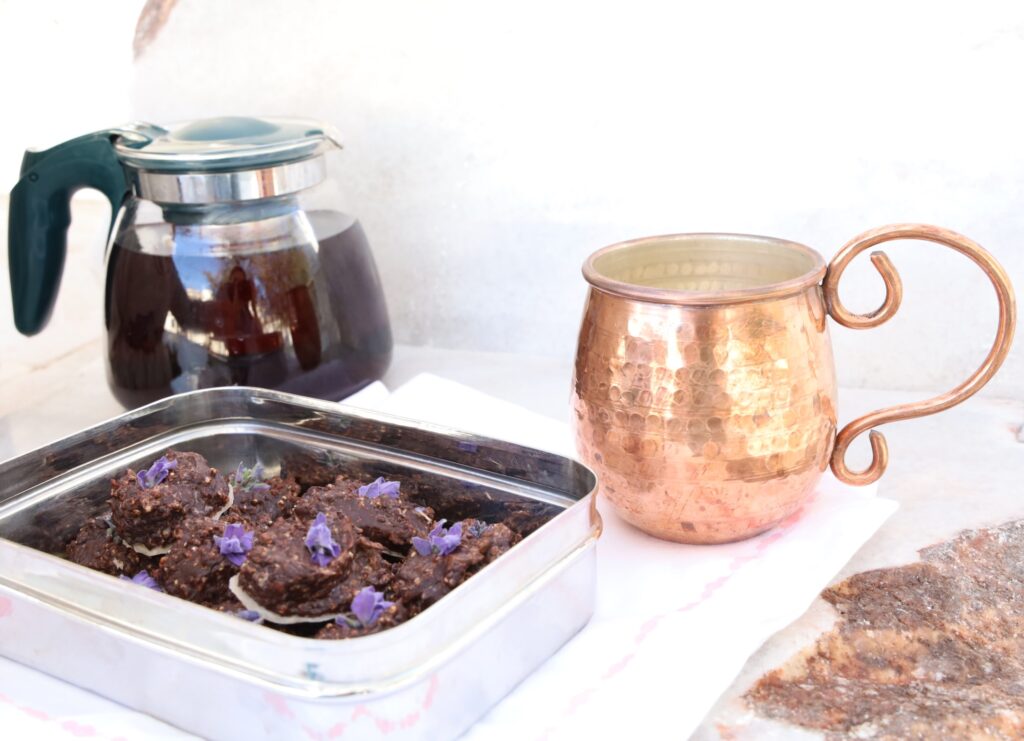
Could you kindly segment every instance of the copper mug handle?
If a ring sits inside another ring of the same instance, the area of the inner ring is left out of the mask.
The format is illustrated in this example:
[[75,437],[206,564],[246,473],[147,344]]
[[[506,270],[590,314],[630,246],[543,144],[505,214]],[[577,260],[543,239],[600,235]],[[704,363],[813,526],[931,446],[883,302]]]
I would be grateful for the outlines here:
[[[996,290],[999,308],[999,322],[994,344],[979,368],[967,379],[951,391],[924,401],[893,406],[864,415],[847,424],[837,435],[830,462],[833,473],[840,481],[855,485],[864,485],[876,481],[885,471],[888,461],[888,449],[884,435],[873,428],[886,423],[926,416],[953,407],[973,395],[989,381],[1003,362],[1011,346],[1016,320],[1015,300],[1008,275],[999,263],[983,248],[971,240],[955,232],[934,226],[918,224],[895,224],[868,231],[854,238],[839,251],[829,265],[822,285],[829,314],[841,325],[855,329],[864,329],[881,325],[896,314],[902,299],[902,282],[893,264],[884,252],[872,252],[870,258],[886,285],[886,296],[878,310],[863,315],[852,313],[843,306],[838,293],[838,286],[843,272],[851,260],[866,249],[887,241],[905,239],[923,240],[945,245],[968,257],[984,271]],[[846,451],[853,440],[868,429],[872,455],[872,462],[862,471],[850,471],[845,462]]]

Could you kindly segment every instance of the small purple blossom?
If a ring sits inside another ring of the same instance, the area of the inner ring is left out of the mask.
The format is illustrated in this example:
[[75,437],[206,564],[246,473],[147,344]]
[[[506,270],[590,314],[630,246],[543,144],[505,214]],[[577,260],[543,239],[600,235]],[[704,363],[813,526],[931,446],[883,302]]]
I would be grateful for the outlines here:
[[137,478],[138,486],[143,489],[150,489],[163,482],[168,476],[170,471],[177,468],[178,464],[176,460],[170,460],[165,456],[161,456],[146,470],[137,473]]
[[163,590],[160,586],[149,574],[147,570],[141,570],[131,578],[122,574],[119,578],[126,581],[158,591],[162,592]]
[[247,554],[253,547],[253,532],[247,532],[241,524],[232,523],[226,525],[223,536],[213,535],[214,542],[218,547],[221,554],[234,565],[239,567],[244,563]]
[[311,555],[312,561],[321,567],[326,566],[341,553],[341,547],[333,538],[324,513],[320,512],[316,516],[313,524],[309,529],[304,542]]
[[351,604],[351,612],[358,624],[354,625],[352,619],[347,616],[343,616],[337,619],[338,624],[347,624],[351,627],[370,627],[378,620],[385,610],[393,606],[393,602],[384,599],[383,593],[375,590],[372,586],[367,586],[359,591]]
[[244,620],[251,622],[256,622],[261,620],[261,616],[258,612],[251,610],[244,609],[235,612],[234,615]]
[[461,521],[456,523],[450,528],[443,527],[446,520],[442,518],[430,532],[427,538],[413,537],[411,541],[413,546],[420,555],[425,556],[433,554],[442,555],[447,555],[453,552],[461,543],[463,525]]
[[396,481],[388,481],[381,476],[368,485],[360,486],[358,490],[358,495],[373,499],[384,496],[394,499],[399,498],[399,491],[400,483]]
[[468,441],[459,441],[457,444],[458,449],[465,452],[474,453],[478,452],[478,444]]
[[230,477],[232,485],[244,491],[249,492],[266,491],[270,489],[270,485],[262,481],[264,470],[262,464],[258,462],[251,468],[245,468],[243,463],[240,462],[237,469]]
[[479,520],[474,520],[466,529],[467,533],[474,538],[480,537],[486,530],[490,526],[485,521]]

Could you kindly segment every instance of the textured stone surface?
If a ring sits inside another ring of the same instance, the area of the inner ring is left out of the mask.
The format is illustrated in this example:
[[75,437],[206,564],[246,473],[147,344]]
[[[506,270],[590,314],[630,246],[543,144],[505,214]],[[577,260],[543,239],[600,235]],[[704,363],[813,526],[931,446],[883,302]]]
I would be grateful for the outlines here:
[[826,738],[902,739],[907,738],[1020,738],[1024,733],[1024,519],[993,528],[966,531],[950,541],[920,550],[922,562],[858,574],[822,594],[841,614],[837,626],[820,637],[814,647],[761,678],[745,696],[758,714],[824,733]]

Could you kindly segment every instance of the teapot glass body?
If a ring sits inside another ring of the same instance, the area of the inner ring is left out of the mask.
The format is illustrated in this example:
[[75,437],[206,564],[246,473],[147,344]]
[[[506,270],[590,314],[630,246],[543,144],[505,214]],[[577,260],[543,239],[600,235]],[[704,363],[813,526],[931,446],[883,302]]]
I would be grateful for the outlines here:
[[392,340],[383,293],[367,240],[358,220],[344,213],[318,206],[315,192],[305,191],[297,196],[257,201],[244,207],[181,210],[164,208],[132,193],[126,201],[108,249],[105,304],[107,376],[112,391],[125,406],[133,407],[173,393],[225,385],[253,385],[327,399],[340,399],[384,374],[390,360]]

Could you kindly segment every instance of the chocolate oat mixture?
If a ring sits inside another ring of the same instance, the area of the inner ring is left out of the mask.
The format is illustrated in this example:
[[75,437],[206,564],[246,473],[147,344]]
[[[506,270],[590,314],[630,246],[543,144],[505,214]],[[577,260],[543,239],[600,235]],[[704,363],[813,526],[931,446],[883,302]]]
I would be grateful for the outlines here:
[[97,518],[88,522],[66,548],[66,555],[68,559],[82,565],[111,575],[134,574],[144,569],[152,569],[156,564],[156,559],[148,558],[126,545],[119,539],[113,537],[113,526],[109,520],[104,518]]
[[433,511],[427,507],[419,507],[400,498],[384,495],[372,497],[360,495],[360,483],[341,476],[332,485],[325,487],[311,487],[295,505],[295,515],[304,518],[315,517],[317,512],[334,511],[345,515],[366,536],[378,542],[397,548],[407,547],[413,537],[426,537],[433,526]]
[[763,676],[744,696],[757,714],[817,732],[830,741],[849,739],[1016,739],[1024,737],[1024,521],[1016,520],[994,528],[963,532],[952,540],[920,550],[921,562],[856,574],[821,595],[839,611],[837,625],[785,665]]
[[225,473],[214,468],[199,454],[169,450],[146,470],[129,470],[111,482],[110,513],[88,521],[66,547],[65,555],[71,561],[168,594],[289,633],[321,639],[340,639],[380,632],[418,614],[517,543],[524,535],[511,520],[506,524],[468,518],[451,523],[435,519],[434,509],[410,499],[400,480],[360,480],[347,473],[301,483],[292,476],[266,477],[259,463]]
[[224,477],[199,454],[169,451],[167,455],[159,459],[146,471],[136,472],[130,469],[121,477],[112,481],[110,504],[113,524],[121,540],[138,551],[153,555],[166,550],[187,518],[198,516],[218,516],[230,503],[229,487]]

